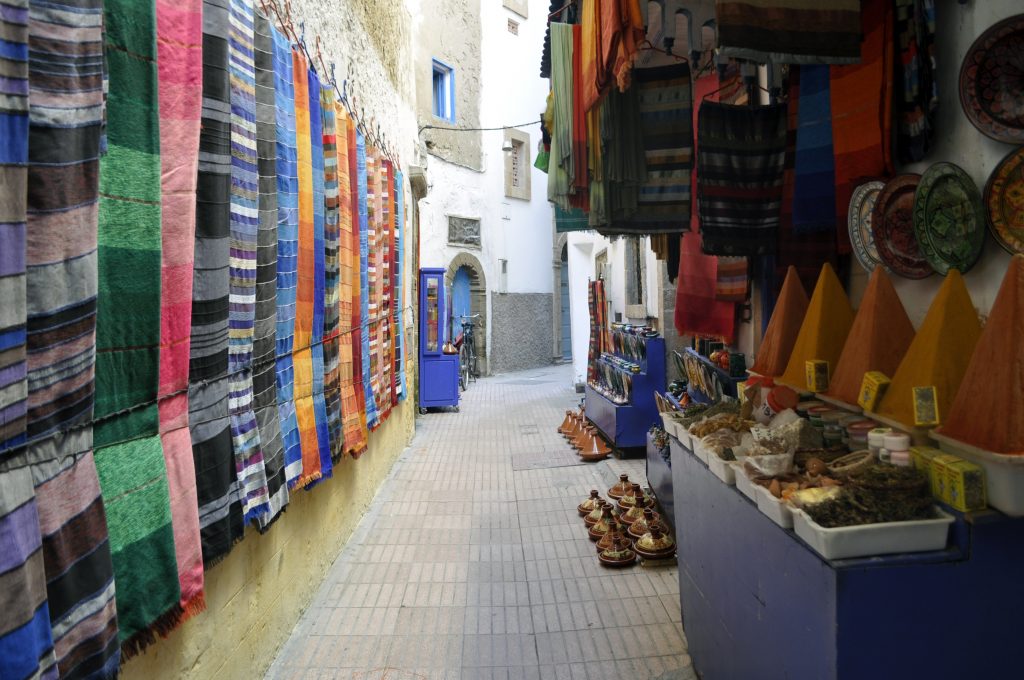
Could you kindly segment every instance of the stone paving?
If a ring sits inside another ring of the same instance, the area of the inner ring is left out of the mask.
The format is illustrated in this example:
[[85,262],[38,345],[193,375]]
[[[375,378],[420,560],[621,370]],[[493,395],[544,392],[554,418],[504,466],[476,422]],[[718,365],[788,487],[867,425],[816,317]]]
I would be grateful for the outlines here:
[[559,366],[481,379],[464,392],[460,413],[431,413],[418,418],[415,439],[396,464],[349,543],[339,555],[266,677],[272,679],[434,680],[609,680],[628,679],[695,680],[681,624],[676,567],[632,568],[621,571],[602,569],[575,508],[593,487],[605,491],[622,471],[643,481],[643,460],[576,464],[556,430],[564,415],[580,398],[570,387],[571,368]]

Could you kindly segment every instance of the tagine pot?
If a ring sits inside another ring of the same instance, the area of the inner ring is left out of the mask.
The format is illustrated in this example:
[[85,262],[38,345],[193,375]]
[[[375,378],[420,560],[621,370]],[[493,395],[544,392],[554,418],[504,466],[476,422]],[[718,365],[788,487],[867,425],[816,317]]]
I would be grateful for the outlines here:
[[607,495],[616,501],[620,499],[628,492],[632,489],[632,483],[629,479],[627,474],[620,474],[619,479],[620,481],[608,489]]
[[646,559],[667,559],[674,555],[676,547],[674,541],[670,535],[662,530],[660,523],[654,523],[650,531],[636,541],[634,548],[637,554]]
[[598,491],[596,489],[590,491],[590,497],[577,506],[577,509],[581,517],[585,517],[598,506],[598,502],[604,502],[600,496]]
[[616,568],[629,566],[635,563],[636,558],[636,554],[632,548],[630,541],[624,535],[617,533],[612,546],[598,553],[598,559],[602,565]]
[[655,501],[651,496],[644,493],[639,484],[633,484],[631,489],[628,492],[618,499],[618,505],[620,509],[627,511],[636,505],[641,508],[653,507]]

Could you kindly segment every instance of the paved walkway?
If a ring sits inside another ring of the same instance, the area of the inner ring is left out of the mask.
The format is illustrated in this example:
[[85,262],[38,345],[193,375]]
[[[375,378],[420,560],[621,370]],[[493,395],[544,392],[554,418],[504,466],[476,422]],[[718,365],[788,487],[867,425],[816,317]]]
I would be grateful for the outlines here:
[[271,679],[446,680],[619,680],[694,680],[680,619],[676,568],[610,570],[601,567],[574,507],[594,488],[606,490],[622,470],[642,481],[644,461],[607,461],[593,465],[578,464],[555,429],[579,397],[570,388],[570,367],[553,367],[479,380],[464,395],[460,413],[430,413],[418,419],[413,445],[401,456],[354,535],[327,574],[311,604],[266,676]]

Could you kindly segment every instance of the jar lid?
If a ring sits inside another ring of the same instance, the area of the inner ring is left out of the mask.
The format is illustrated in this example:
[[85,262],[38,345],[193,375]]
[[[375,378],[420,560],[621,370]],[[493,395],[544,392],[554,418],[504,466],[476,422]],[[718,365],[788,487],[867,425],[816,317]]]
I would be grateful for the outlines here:
[[822,420],[827,423],[839,425],[841,422],[848,414],[842,411],[836,410],[832,410],[821,415]]
[[831,407],[823,405],[818,406],[814,406],[807,408],[807,414],[814,416],[820,416],[825,413],[833,411]]
[[891,452],[903,452],[908,450],[910,445],[910,438],[908,435],[901,433],[891,433],[884,436],[884,447]]
[[797,404],[796,411],[807,413],[810,409],[824,406],[824,402],[813,400],[807,401],[802,401]]
[[892,430],[889,428],[885,427],[883,428],[877,428],[873,429],[868,432],[868,441],[871,446],[881,447],[885,444],[884,440],[885,436],[891,434]]
[[846,425],[847,430],[852,435],[856,433],[865,436],[870,431],[876,428],[877,424],[873,421],[869,420],[857,420]]

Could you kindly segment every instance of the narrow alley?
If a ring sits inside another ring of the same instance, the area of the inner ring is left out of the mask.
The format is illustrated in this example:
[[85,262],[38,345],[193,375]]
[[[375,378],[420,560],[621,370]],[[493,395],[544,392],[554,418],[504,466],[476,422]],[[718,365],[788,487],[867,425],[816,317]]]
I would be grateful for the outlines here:
[[317,594],[267,674],[267,679],[351,678],[361,680],[463,679],[468,680],[653,678],[679,680],[694,678],[681,625],[678,577],[676,568],[611,570],[601,567],[575,507],[594,488],[606,490],[622,471],[643,481],[644,461],[632,460],[583,464],[555,431],[564,413],[580,399],[570,388],[570,366],[558,366],[480,379],[462,395],[461,413],[433,412],[419,418],[413,443],[400,457],[353,536],[327,574]]

